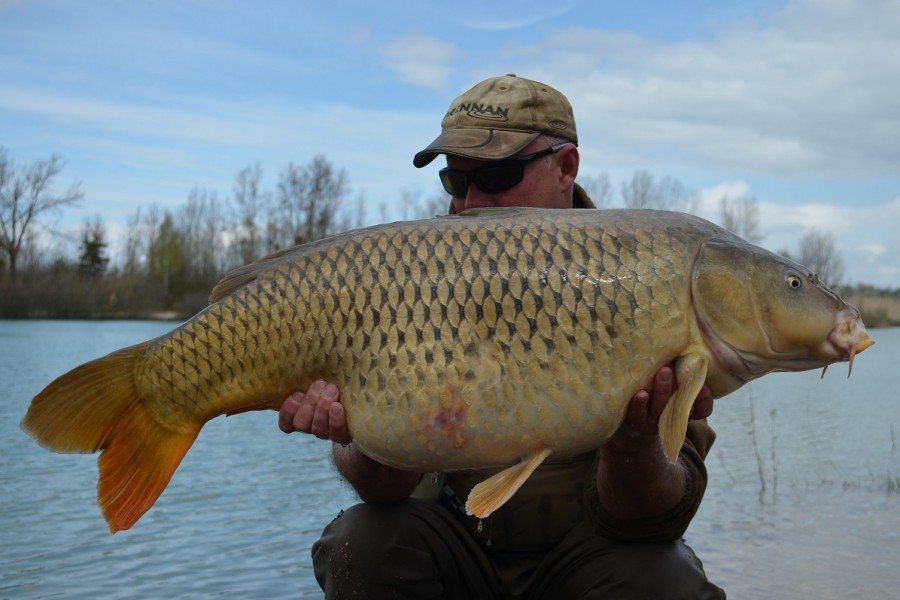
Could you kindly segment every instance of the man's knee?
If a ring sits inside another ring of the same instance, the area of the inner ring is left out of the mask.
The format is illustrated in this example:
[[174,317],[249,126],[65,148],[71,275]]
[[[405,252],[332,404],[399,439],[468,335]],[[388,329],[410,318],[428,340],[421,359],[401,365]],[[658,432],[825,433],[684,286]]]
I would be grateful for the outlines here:
[[320,539],[313,547],[342,547],[349,543],[354,545],[358,543],[365,544],[369,548],[378,546],[398,530],[404,519],[404,510],[397,510],[397,505],[384,505],[360,503],[340,512],[331,523],[326,526]]
[[700,600],[725,598],[724,592],[708,581],[700,561],[691,549],[683,541],[656,543],[626,543],[596,536],[588,529],[576,530],[544,561],[535,581],[537,588],[536,597],[547,598],[569,597],[587,599],[609,599]]
[[325,529],[321,537],[312,547],[313,566],[316,578],[328,598],[352,597],[377,598],[382,590],[408,588],[410,598],[422,593],[433,593],[426,576],[435,570],[434,560],[429,549],[428,533],[432,528],[425,526],[430,516],[430,509],[415,499],[394,504],[358,504],[341,513]]
[[725,595],[722,590],[708,581],[701,562],[692,549],[683,542],[649,544],[621,544],[617,549],[617,564],[621,567],[620,574],[623,589],[629,592],[623,597],[694,600],[698,599],[724,599]]
[[313,562],[317,573],[322,569],[349,568],[352,561],[355,571],[365,567],[365,563],[378,561],[387,554],[381,549],[396,546],[398,539],[411,524],[413,519],[403,504],[371,504],[361,503],[341,512],[324,530],[319,540],[315,542],[312,548]]

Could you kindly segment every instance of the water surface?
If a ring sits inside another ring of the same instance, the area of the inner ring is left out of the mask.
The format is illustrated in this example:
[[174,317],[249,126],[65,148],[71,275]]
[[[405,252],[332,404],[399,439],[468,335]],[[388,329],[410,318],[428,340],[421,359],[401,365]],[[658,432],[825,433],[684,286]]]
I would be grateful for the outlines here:
[[[18,428],[31,398],[53,378],[90,358],[168,332],[173,324],[153,322],[0,321],[0,475],[4,484],[0,502],[0,598],[233,598],[322,597],[312,576],[309,549],[321,529],[339,509],[355,501],[352,492],[336,477],[328,459],[328,445],[306,436],[280,434],[274,411],[215,419],[206,426],[159,501],[132,529],[111,536],[96,504],[96,457],[46,453]],[[896,554],[900,551],[900,402],[891,377],[900,366],[900,329],[875,330],[876,346],[860,356],[848,381],[845,366],[832,366],[822,381],[817,373],[770,375],[717,402],[711,422],[720,435],[707,462],[711,479],[704,502],[686,536],[704,562],[709,576],[737,599],[896,597],[900,591]]]

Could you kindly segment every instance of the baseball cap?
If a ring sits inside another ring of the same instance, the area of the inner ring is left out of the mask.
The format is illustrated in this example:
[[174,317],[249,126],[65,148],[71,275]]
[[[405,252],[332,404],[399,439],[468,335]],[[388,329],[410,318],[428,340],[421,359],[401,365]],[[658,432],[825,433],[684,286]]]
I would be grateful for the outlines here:
[[578,143],[573,111],[564,94],[545,84],[510,74],[484,80],[454,100],[442,121],[442,132],[430,145],[415,155],[413,164],[420,168],[428,164],[440,153],[482,160],[501,160],[512,156],[523,149],[540,135],[545,134]]

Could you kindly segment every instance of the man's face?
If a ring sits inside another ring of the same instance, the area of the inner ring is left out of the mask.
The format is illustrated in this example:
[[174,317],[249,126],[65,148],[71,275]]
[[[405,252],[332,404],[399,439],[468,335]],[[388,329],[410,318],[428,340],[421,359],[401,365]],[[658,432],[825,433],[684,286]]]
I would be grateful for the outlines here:
[[[577,156],[577,151],[574,145],[569,145],[558,152],[530,163],[526,166],[522,181],[513,187],[501,192],[491,194],[481,191],[477,185],[470,184],[465,196],[452,196],[453,209],[458,213],[468,209],[486,207],[525,207],[548,208],[571,208],[571,186],[574,175],[570,178],[566,177],[564,164],[568,153],[574,151]],[[490,164],[485,161],[447,155],[447,168],[456,170],[469,171]],[[547,147],[547,143],[541,140],[537,140],[515,155],[522,156],[542,150]],[[577,171],[577,158],[575,162]]]

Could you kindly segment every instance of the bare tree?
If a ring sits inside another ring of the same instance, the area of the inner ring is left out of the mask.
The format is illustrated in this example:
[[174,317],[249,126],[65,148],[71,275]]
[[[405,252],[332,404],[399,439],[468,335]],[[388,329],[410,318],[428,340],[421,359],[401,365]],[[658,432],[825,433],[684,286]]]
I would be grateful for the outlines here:
[[261,190],[261,183],[263,170],[259,162],[246,167],[238,173],[234,184],[231,208],[235,215],[236,221],[234,235],[234,246],[241,264],[246,264],[258,258],[261,252],[262,239],[260,221],[261,214],[267,208],[269,201],[269,194]]
[[[38,238],[38,230],[32,226],[26,234],[19,249],[17,257],[17,273],[35,272],[48,262],[48,256],[50,253],[50,248],[43,246]],[[56,254],[61,256],[63,254],[57,246],[54,250]]]
[[673,210],[685,206],[688,194],[683,184],[678,180],[669,176],[664,176],[657,181],[651,173],[640,170],[634,173],[630,181],[624,182],[621,187],[621,193],[623,201],[625,207],[635,209],[650,209]]
[[[426,197],[423,191],[419,188],[400,188],[400,210],[399,219],[428,219],[448,213],[451,201],[451,197],[445,192],[441,186],[437,186],[431,195]],[[387,204],[382,209],[382,221],[386,221],[389,217],[387,213]]]
[[324,156],[318,154],[306,168],[290,163],[281,175],[278,187],[278,208],[284,221],[287,236],[281,235],[280,243],[274,245],[281,248],[281,243],[299,244],[312,241],[334,233],[337,214],[348,190],[347,172],[342,169],[336,170]]
[[417,205],[417,208],[414,214],[414,218],[428,219],[447,214],[450,208],[452,197],[443,190],[442,186],[437,186],[432,194]]
[[700,212],[702,204],[702,200],[700,194],[692,191],[686,199],[682,208],[683,212],[691,214],[698,215]]
[[627,182],[623,182],[621,186],[621,195],[625,208],[649,208],[654,207],[653,202],[654,178],[649,172],[640,170],[633,173],[631,180]]
[[123,272],[128,275],[135,275],[140,272],[145,255],[145,237],[143,234],[141,208],[139,207],[129,214],[126,220],[126,234],[124,251],[125,255],[124,259]]
[[679,180],[668,175],[664,175],[657,183],[656,192],[658,208],[666,210],[681,210],[687,205],[687,201],[689,194],[683,183]]
[[280,216],[279,206],[271,205],[266,209],[265,236],[265,243],[264,254],[270,254],[290,245],[285,239],[285,234],[286,228]]
[[723,196],[720,200],[720,213],[723,227],[751,243],[757,244],[761,241],[763,236],[758,233],[759,225],[759,209],[758,202],[755,196],[749,194],[745,194],[735,198],[727,195]]
[[362,191],[358,191],[354,203],[354,207],[352,211],[349,215],[346,221],[346,230],[361,228],[366,224],[366,208],[369,203],[364,192]]
[[580,177],[578,182],[587,193],[594,203],[597,208],[608,208],[612,206],[614,198],[614,193],[610,177],[606,172],[596,176],[588,176]]
[[83,197],[79,183],[73,183],[66,192],[57,195],[53,191],[53,182],[64,166],[60,157],[54,154],[47,160],[37,160],[29,166],[18,169],[5,148],[0,147],[0,249],[6,256],[7,267],[11,276],[16,279],[20,252],[24,241],[28,238],[41,215],[75,203]]
[[156,251],[159,243],[161,226],[164,216],[163,211],[159,205],[154,201],[140,218],[140,230],[139,234],[142,240],[141,244],[144,257],[143,260],[146,272],[151,279],[153,278],[153,272],[155,267],[152,264],[154,260],[153,256]]
[[183,247],[183,258],[186,278],[203,287],[207,284],[215,282],[223,268],[220,262],[223,252],[223,243],[222,234],[224,227],[220,206],[216,194],[201,187],[195,187],[190,193],[187,201],[181,211],[181,217],[177,226],[178,238]]
[[818,275],[819,279],[829,285],[837,286],[843,283],[844,275],[843,260],[837,247],[835,235],[829,231],[823,231],[812,227],[801,239],[799,245],[799,255],[797,261],[810,269]]

